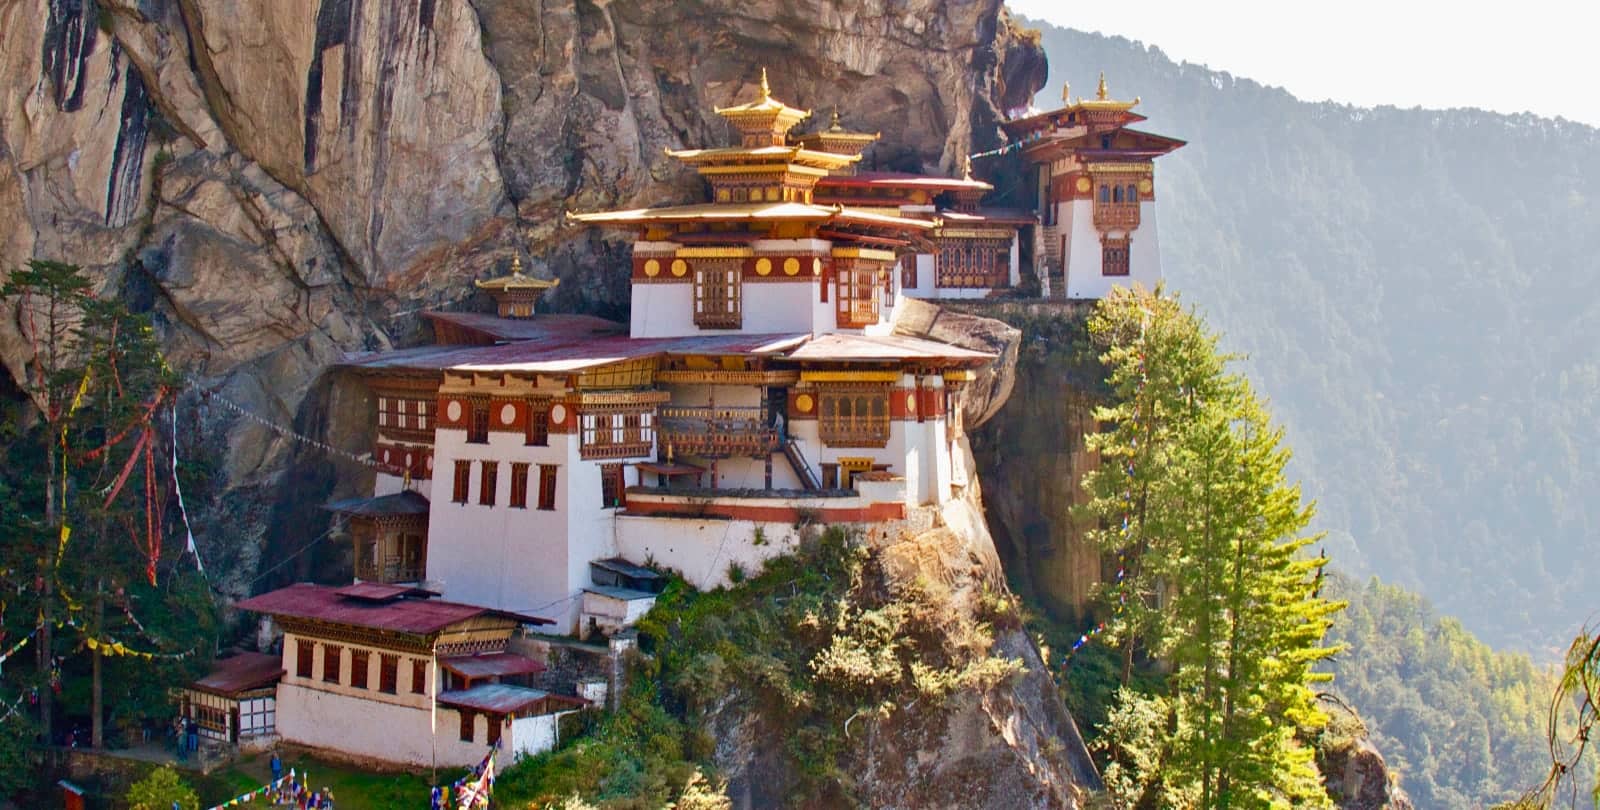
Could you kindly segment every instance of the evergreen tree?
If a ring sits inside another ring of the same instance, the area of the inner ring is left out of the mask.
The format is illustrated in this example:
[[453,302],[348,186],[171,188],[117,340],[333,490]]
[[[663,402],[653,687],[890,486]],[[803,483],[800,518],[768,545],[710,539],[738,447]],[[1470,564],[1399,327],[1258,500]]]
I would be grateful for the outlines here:
[[1245,380],[1229,372],[1200,320],[1158,292],[1118,290],[1100,304],[1090,330],[1108,348],[1103,356],[1118,403],[1096,415],[1107,429],[1089,439],[1102,464],[1086,481],[1094,496],[1090,506],[1107,525],[1099,540],[1121,556],[1126,573],[1110,594],[1111,632],[1124,643],[1131,666],[1131,640],[1138,638],[1170,668],[1174,743],[1162,770],[1171,795],[1193,792],[1202,807],[1324,806],[1328,803],[1313,762],[1313,751],[1298,740],[1327,722],[1315,705],[1313,665],[1335,652],[1321,642],[1339,605],[1317,593],[1324,558],[1306,558],[1302,550],[1316,538],[1302,535],[1313,511],[1283,478],[1288,452]]

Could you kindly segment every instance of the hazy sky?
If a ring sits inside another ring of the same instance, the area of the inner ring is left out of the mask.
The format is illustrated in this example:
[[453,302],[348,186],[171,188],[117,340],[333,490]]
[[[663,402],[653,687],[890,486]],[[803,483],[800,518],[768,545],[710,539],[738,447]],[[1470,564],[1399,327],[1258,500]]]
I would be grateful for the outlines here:
[[1014,11],[1066,27],[1122,36],[1156,46],[1176,61],[1189,61],[1286,89],[1304,101],[1332,100],[1366,106],[1478,107],[1503,112],[1532,112],[1600,125],[1600,0],[1519,0],[1491,3],[1480,0],[1351,0],[1309,3],[1280,0],[1101,0],[1006,0]]

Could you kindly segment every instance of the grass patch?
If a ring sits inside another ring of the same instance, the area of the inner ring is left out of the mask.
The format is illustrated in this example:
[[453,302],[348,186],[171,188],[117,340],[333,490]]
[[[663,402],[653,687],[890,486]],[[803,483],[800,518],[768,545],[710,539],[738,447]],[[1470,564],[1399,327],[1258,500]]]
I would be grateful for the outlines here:
[[[427,775],[404,772],[384,773],[364,770],[303,755],[291,754],[282,757],[285,774],[291,767],[298,773],[309,773],[313,789],[331,788],[339,810],[394,810],[427,806],[431,784]],[[269,754],[262,754],[238,760],[227,768],[192,780],[204,806],[209,807],[260,787],[270,780]],[[440,782],[451,782],[462,773],[462,769],[440,769]]]

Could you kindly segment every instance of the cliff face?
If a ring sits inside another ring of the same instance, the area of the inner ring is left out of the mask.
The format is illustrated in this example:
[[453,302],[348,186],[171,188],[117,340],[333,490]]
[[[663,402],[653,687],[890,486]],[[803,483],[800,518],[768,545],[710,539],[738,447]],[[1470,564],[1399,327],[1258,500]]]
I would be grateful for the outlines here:
[[[727,140],[712,107],[752,96],[762,64],[785,101],[822,110],[836,106],[852,127],[886,133],[875,160],[901,168],[948,170],[972,147],[996,143],[999,110],[1023,105],[1044,80],[1043,53],[1005,19],[999,1],[668,3],[655,0],[558,5],[321,0],[0,0],[0,71],[0,211],[0,269],[42,257],[81,264],[109,294],[153,313],[170,360],[203,387],[273,422],[337,445],[354,441],[321,418],[337,391],[317,377],[343,351],[403,343],[418,327],[415,309],[461,299],[468,284],[518,253],[533,272],[562,278],[552,308],[619,314],[626,305],[626,276],[613,271],[626,245],[563,224],[562,211],[691,199],[700,182],[664,157],[665,149]],[[190,398],[182,418],[194,426],[179,452],[212,456],[221,462],[209,504],[193,505],[204,554],[247,576],[262,545],[270,558],[305,540],[300,506],[362,471],[234,412]],[[0,320],[0,357],[16,377],[35,351],[11,312]],[[315,555],[299,558],[303,576]]]

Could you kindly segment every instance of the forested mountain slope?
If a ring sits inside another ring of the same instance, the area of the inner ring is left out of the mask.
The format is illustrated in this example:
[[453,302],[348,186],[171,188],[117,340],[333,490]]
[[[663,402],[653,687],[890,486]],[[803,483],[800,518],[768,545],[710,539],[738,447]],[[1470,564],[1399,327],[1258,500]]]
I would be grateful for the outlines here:
[[1417,589],[1491,643],[1553,655],[1600,606],[1593,583],[1600,574],[1600,349],[1600,131],[1568,122],[1467,110],[1366,109],[1298,101],[1285,91],[1171,59],[1141,44],[1029,22],[1041,29],[1052,72],[1038,105],[1058,106],[1062,79],[1086,95],[1103,69],[1116,97],[1142,96],[1147,129],[1190,141],[1158,167],[1161,239],[1168,284],[1204,312],[1232,350],[1248,353],[1247,371],[1268,396],[1297,453],[1291,470],[1317,499],[1336,566]]

